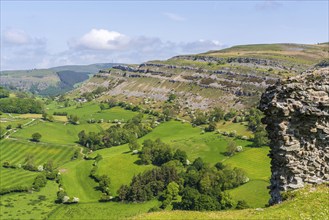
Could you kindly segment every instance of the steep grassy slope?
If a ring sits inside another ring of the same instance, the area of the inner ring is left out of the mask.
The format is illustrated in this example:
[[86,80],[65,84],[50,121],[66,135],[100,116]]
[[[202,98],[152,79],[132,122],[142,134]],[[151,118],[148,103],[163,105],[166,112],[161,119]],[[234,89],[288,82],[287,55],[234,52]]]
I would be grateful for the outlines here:
[[132,219],[205,219],[324,219],[322,220],[328,219],[329,213],[329,187],[324,185],[313,188],[309,187],[300,190],[295,193],[295,198],[289,201],[283,202],[284,203],[272,207],[261,209],[252,209],[212,212],[177,211],[168,212],[168,211],[145,214],[138,216]]

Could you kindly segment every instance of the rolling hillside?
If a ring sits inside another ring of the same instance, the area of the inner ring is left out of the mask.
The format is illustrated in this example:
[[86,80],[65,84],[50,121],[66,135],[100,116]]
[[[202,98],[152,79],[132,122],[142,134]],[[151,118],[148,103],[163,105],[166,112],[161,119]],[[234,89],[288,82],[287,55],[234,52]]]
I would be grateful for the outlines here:
[[1,71],[0,76],[1,78],[0,85],[8,87],[13,89],[17,89],[25,91],[29,91],[37,94],[44,95],[55,95],[62,94],[73,89],[76,84],[84,81],[88,79],[90,75],[92,75],[103,69],[112,67],[114,65],[109,63],[102,64],[80,65],[62,66],[45,69],[18,70],[10,71]]
[[258,102],[262,93],[268,86],[273,84],[279,79],[299,74],[313,67],[323,60],[328,59],[329,45],[325,43],[314,45],[288,44],[268,44],[238,46],[218,51],[211,51],[202,54],[177,56],[167,60],[161,61],[151,61],[138,65],[117,65],[110,69],[104,70],[101,74],[97,74],[72,93],[73,96],[78,96],[84,93],[93,91],[99,86],[109,88],[98,97],[99,100],[107,99],[113,96],[120,100],[127,99],[132,102],[143,104],[142,103],[144,99],[150,99],[159,102],[167,100],[170,93],[176,93],[179,103],[183,108],[198,109],[206,109],[217,106],[224,108],[244,109],[254,105]]

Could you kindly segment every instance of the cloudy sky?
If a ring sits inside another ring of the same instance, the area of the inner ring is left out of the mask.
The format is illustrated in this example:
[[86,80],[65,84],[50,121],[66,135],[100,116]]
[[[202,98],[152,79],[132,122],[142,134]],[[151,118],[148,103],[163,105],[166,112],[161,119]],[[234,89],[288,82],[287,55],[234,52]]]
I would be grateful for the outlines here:
[[149,60],[166,59],[179,54],[199,53],[235,45],[263,43],[304,43],[311,44],[329,41],[328,19],[329,7],[327,0],[317,1],[210,1],[66,1],[17,1],[1,0],[1,70],[16,69],[44,68],[62,65],[77,64],[86,64],[106,62],[138,63]]

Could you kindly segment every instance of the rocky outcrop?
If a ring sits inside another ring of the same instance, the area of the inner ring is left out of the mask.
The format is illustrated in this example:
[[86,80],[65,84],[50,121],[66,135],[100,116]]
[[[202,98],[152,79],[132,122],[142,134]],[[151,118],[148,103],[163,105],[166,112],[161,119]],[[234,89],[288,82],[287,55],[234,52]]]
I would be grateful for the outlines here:
[[260,108],[265,114],[263,121],[267,126],[267,130],[269,134],[271,151],[269,155],[271,159],[271,170],[272,172],[270,190],[271,197],[270,204],[280,203],[282,201],[281,192],[303,187],[306,184],[317,184],[329,182],[329,68],[324,68],[280,82],[275,85],[268,88],[261,98]]

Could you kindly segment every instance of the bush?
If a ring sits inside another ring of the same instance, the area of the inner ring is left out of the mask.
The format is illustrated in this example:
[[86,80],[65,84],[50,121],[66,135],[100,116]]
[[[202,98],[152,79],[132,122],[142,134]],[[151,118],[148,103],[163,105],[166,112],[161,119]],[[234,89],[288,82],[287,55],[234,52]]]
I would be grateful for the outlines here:
[[155,206],[151,208],[148,210],[148,213],[161,211],[161,209],[157,206]]
[[236,209],[242,210],[241,209],[251,208],[250,207],[245,200],[240,200],[237,202]]
[[33,184],[33,188],[37,191],[41,190],[40,189],[40,188],[45,186],[47,182],[47,179],[45,175],[43,174],[39,174],[35,179]]
[[27,192],[31,189],[29,187],[23,186],[16,186],[18,187],[5,188],[1,188],[0,191],[0,195],[3,195],[15,192]]
[[42,137],[40,133],[37,132],[37,133],[32,134],[32,139],[31,140],[35,142],[39,142],[41,138]]

